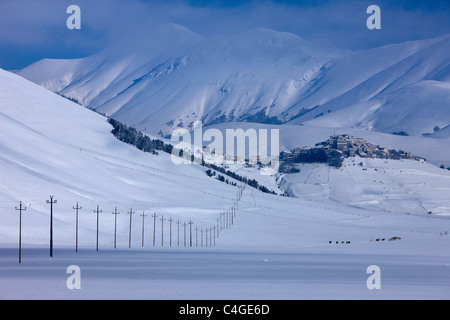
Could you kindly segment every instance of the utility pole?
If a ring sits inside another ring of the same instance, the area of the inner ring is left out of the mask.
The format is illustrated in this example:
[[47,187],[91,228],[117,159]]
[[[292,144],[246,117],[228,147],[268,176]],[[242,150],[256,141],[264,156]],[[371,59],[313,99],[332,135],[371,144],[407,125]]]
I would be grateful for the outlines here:
[[117,215],[121,213],[117,211],[117,207],[115,207],[115,211],[111,213],[114,214],[115,218],[115,222],[114,235],[114,247],[116,250],[116,243],[117,227]]
[[195,230],[196,234],[195,232],[196,236],[196,247],[198,247],[198,227],[195,227]]
[[180,245],[180,223],[181,223],[179,219],[178,219],[176,223],[177,223],[178,230],[177,234],[178,232],[177,242],[178,248]]
[[99,249],[99,213],[103,211],[101,210],[100,210],[98,205],[97,204],[97,209],[93,211],[95,212],[93,213],[97,213],[97,227],[96,244],[96,251],[100,250]]
[[158,216],[155,212],[152,216],[154,220],[154,224],[153,237],[153,247],[155,247],[156,241],[156,219]]
[[192,247],[192,227],[193,223],[191,220],[188,224],[190,225],[190,247]]
[[225,219],[226,229],[230,228],[229,227],[229,215],[227,210],[225,213]]
[[226,214],[225,218],[226,224],[226,229],[230,228],[229,227],[229,211],[226,211],[225,216]]
[[57,200],[53,200],[53,196],[50,196],[50,200],[47,200],[46,203],[49,204],[50,204],[50,257],[53,257],[53,204],[57,204]]
[[187,223],[183,223],[184,231],[184,247],[186,247],[186,228],[188,224]]
[[210,226],[210,246],[212,246],[212,229]]
[[217,220],[217,238],[219,238],[219,217]]
[[148,215],[144,213],[146,212],[143,211],[142,215],[141,213],[142,219],[142,247],[144,247],[144,234],[145,226],[144,228],[145,224],[145,217]]
[[203,230],[202,228],[200,232],[201,234],[201,247],[203,247]]
[[162,217],[160,219],[162,223],[162,227],[161,240],[162,242],[161,243],[163,248],[164,240],[164,222],[166,219],[165,220],[163,214]]
[[172,223],[174,220],[175,219],[171,218],[168,220],[170,224],[170,239],[169,237],[170,241],[170,247],[172,247]]
[[15,207],[16,208],[14,209],[19,211],[19,265],[21,262],[21,235],[22,215],[22,211],[26,211],[26,207],[24,207],[23,208],[22,203],[20,200],[19,208]]
[[206,247],[208,247],[208,228],[205,229],[206,234],[205,239],[206,243]]
[[231,214],[231,224],[234,225],[234,211],[232,207]]
[[214,240],[214,246],[216,246],[216,226],[213,227],[214,233],[214,238],[213,236]]
[[129,231],[129,248],[131,248],[131,244],[132,232],[132,217],[134,213],[135,215],[135,213],[131,207],[129,212],[128,212],[130,216]]
[[78,213],[80,209],[82,209],[81,205],[80,207],[77,201],[77,203],[75,207],[72,208],[75,210],[76,210],[76,252],[78,252]]

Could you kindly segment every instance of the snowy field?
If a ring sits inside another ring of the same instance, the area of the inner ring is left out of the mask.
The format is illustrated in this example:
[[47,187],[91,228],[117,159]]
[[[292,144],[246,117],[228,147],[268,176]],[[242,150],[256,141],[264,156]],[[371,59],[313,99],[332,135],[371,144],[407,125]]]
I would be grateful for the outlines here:
[[[207,250],[158,250],[154,251],[140,250],[105,251],[101,252],[85,251],[74,254],[71,250],[57,249],[55,258],[49,260],[47,249],[29,249],[25,252],[27,261],[19,268],[16,263],[16,250],[2,249],[0,265],[2,273],[0,299],[131,299],[162,300],[230,300],[365,299],[448,299],[450,292],[449,257],[379,254],[358,254],[347,252],[323,253],[308,249],[301,253],[285,253]],[[367,277],[366,268],[376,262],[381,268],[381,290],[369,290],[366,286]],[[81,268],[81,290],[68,290],[66,283],[69,276],[66,272],[67,267],[74,264]]]
[[[399,162],[386,164],[367,160],[364,171],[349,160],[342,171],[334,172],[327,169],[303,168],[302,173],[288,179],[299,179],[292,188],[298,199],[265,194],[248,187],[244,188],[232,226],[221,231],[214,247],[206,246],[206,236],[202,247],[199,239],[193,247],[184,247],[184,230],[182,226],[179,247],[176,221],[183,223],[193,222],[193,227],[203,231],[217,226],[221,214],[235,206],[239,189],[206,176],[204,168],[196,165],[176,166],[165,153],[155,156],[143,153],[116,140],[110,133],[111,128],[104,118],[64,99],[13,74],[0,70],[0,166],[2,181],[0,189],[0,299],[402,299],[450,299],[450,223],[445,195],[449,189],[448,174],[429,164]],[[49,206],[46,202],[52,194],[58,202],[54,206],[54,258],[49,258]],[[81,271],[81,290],[69,290],[66,285],[67,267],[78,265]],[[368,266],[379,265],[381,272],[381,290],[369,290],[366,285]],[[22,215],[22,264],[18,262],[19,200],[28,208]],[[79,214],[79,253],[75,252],[75,206],[77,202],[83,207]],[[99,252],[96,251],[96,205],[103,211],[99,217]],[[121,214],[117,218],[117,249],[114,251],[114,217],[112,213],[116,207]],[[130,216],[126,213],[132,209],[135,213],[132,218],[131,249],[129,245]],[[142,249],[142,212],[146,214],[144,244]],[[401,199],[403,204],[385,199],[385,195]],[[425,210],[411,211],[419,201]],[[169,219],[173,221],[173,231],[169,232]],[[156,228],[152,217],[158,214]],[[307,180],[304,176],[308,171],[312,174]],[[153,227],[156,235],[153,248]],[[340,189],[341,182],[349,186]],[[385,210],[391,203],[393,210]]]

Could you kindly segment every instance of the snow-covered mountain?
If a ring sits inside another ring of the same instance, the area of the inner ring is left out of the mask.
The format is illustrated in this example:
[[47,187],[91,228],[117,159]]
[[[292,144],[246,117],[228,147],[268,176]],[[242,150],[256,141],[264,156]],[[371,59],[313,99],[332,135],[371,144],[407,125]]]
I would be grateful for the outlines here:
[[[299,199],[266,194],[249,187],[244,190],[233,227],[222,230],[215,247],[178,247],[175,221],[192,222],[200,229],[198,236],[207,241],[203,231],[216,225],[221,213],[230,208],[236,200],[238,188],[207,176],[203,167],[194,164],[182,166],[173,164],[168,154],[150,155],[115,139],[105,118],[18,76],[0,69],[0,217],[0,298],[79,299],[94,298],[153,299],[185,297],[210,299],[251,298],[335,298],[338,291],[340,298],[373,298],[373,292],[366,287],[366,267],[375,264],[383,267],[383,289],[376,293],[376,298],[444,298],[449,296],[449,207],[448,197],[450,172],[419,161],[347,160],[343,169],[332,169],[324,165],[305,165],[299,174],[279,177],[281,187]],[[66,289],[67,268],[71,264],[82,268],[83,286],[79,294]],[[49,228],[49,194],[58,201],[54,208],[55,258],[48,258]],[[15,208],[20,200],[27,209],[22,215],[23,268],[17,265],[17,252],[19,216]],[[75,253],[75,214],[73,207],[78,202],[82,207],[79,217],[79,253]],[[164,232],[159,219],[155,229],[152,219],[143,220],[139,215],[143,212],[165,218]],[[92,211],[100,205],[99,240],[100,252],[96,254],[96,216]],[[115,223],[113,212],[116,206],[119,211],[117,226],[117,250],[113,250]],[[313,127],[285,126],[295,134],[300,135]],[[232,166],[238,174],[257,175],[251,168]],[[142,248],[141,226],[146,226],[146,246]],[[328,128],[318,130],[313,136],[329,136]],[[306,134],[302,144],[314,143],[314,138]],[[130,210],[136,211],[130,234]],[[168,219],[173,219],[173,232],[168,230]],[[394,137],[409,142],[417,137]],[[152,246],[151,239],[156,234],[156,247]],[[181,231],[181,239],[186,239],[187,231]],[[357,165],[356,161],[364,161],[364,167]],[[383,137],[378,133],[370,133],[375,137]],[[173,248],[167,247],[172,238]],[[130,237],[132,249],[128,249]]]
[[325,66],[317,80],[308,90],[314,94],[300,102],[297,108],[305,107],[317,102],[318,108],[301,118],[290,122],[294,124],[302,122],[329,127],[348,126],[388,133],[403,131],[410,135],[432,134],[435,127],[444,128],[450,124],[450,60],[447,53],[450,49],[450,34],[435,39],[404,43],[351,54]]
[[110,48],[88,58],[76,60],[42,60],[18,72],[22,76],[53,91],[75,99],[87,106],[151,133],[155,133],[162,129],[165,134],[171,133],[173,129],[179,126],[189,127],[194,120],[202,119],[204,124],[249,119],[255,121],[263,121],[280,114],[299,100],[300,89],[310,81],[323,65],[345,52],[320,43],[310,43],[295,35],[263,29],[251,30],[236,36],[225,36],[205,40],[179,25],[163,25],[154,33],[159,35],[146,40],[146,44],[125,46],[130,51]]
[[18,74],[46,88],[77,100],[84,105],[152,134],[170,135],[175,127],[190,128],[195,120],[202,120],[204,125],[233,121],[272,123],[310,124],[325,127],[354,127],[388,133],[405,132],[410,135],[433,134],[435,128],[445,129],[450,123],[449,103],[450,99],[450,61],[448,54],[450,47],[450,34],[433,39],[396,44],[360,52],[339,50],[321,42],[309,42],[296,35],[264,29],[250,30],[241,34],[205,39],[180,25],[166,24],[149,33],[145,39],[132,37],[93,56],[74,60],[43,60],[21,70]]

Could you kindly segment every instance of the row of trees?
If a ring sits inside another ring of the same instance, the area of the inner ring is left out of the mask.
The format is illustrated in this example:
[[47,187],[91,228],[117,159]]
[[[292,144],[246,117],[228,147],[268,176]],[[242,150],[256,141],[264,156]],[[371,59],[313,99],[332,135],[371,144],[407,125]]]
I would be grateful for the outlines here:
[[[201,164],[205,167],[210,168],[206,172],[207,175],[211,177],[216,176],[215,171],[219,172],[234,179],[263,192],[271,194],[276,194],[275,192],[260,184],[254,179],[249,179],[243,176],[237,174],[220,166],[214,164],[210,164],[206,162],[204,162]],[[233,184],[230,182],[221,175],[217,175],[217,180],[231,184]]]
[[112,134],[119,140],[123,142],[134,146],[139,149],[139,150],[157,155],[159,153],[156,151],[162,151],[168,153],[172,153],[173,147],[171,144],[165,144],[162,140],[156,139],[152,139],[146,135],[134,128],[126,125],[112,118],[108,118],[108,122],[113,126]]

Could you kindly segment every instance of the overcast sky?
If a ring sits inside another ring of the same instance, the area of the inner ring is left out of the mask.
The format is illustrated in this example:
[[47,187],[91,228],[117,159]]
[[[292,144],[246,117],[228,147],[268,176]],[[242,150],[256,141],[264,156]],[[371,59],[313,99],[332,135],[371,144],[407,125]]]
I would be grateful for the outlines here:
[[[112,41],[126,37],[131,33],[144,37],[157,25],[168,22],[180,24],[205,37],[237,33],[253,28],[267,28],[279,31],[292,32],[308,40],[319,39],[328,41],[341,48],[355,50],[363,50],[387,44],[435,37],[444,34],[450,34],[450,0],[415,1],[411,0],[395,1],[379,0],[321,0],[317,1],[271,0],[212,0],[75,0],[0,0],[0,67],[9,70],[22,68],[42,58],[76,58],[90,55],[102,49]],[[67,7],[74,4],[81,8],[82,30],[67,30],[66,21],[69,16],[66,12]],[[366,12],[367,7],[373,4],[381,8],[382,30],[367,30],[366,21],[369,16]]]

